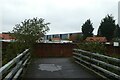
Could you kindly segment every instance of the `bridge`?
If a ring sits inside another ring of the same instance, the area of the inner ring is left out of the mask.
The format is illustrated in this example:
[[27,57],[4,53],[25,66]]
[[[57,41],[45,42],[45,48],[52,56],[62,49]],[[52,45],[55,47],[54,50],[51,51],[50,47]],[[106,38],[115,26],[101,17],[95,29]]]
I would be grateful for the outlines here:
[[27,49],[20,54],[12,60],[5,65],[0,68],[0,73],[1,79],[5,80],[7,79],[11,80],[15,79],[26,80],[33,78],[34,79],[44,79],[48,78],[57,79],[94,79],[92,80],[96,79],[96,80],[100,79],[104,79],[109,80],[107,79],[114,80],[112,79],[119,80],[120,80],[120,59],[114,58],[100,54],[96,53],[93,53],[79,49],[73,49],[72,56],[70,57],[58,57],[40,58],[35,58],[31,57],[31,55],[29,49]]
[[43,58],[41,59],[34,59],[30,64],[28,67],[27,71],[26,71],[24,76],[23,77],[24,79],[35,78],[93,78],[97,79],[95,78],[100,78],[99,76],[89,71],[88,71],[82,67],[75,63],[74,62],[71,58]]

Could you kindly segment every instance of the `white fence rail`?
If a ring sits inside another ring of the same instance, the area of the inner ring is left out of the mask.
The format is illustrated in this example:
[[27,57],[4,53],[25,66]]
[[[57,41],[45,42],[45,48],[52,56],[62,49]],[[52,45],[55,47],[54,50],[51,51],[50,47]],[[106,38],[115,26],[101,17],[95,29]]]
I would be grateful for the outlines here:
[[79,49],[73,49],[73,58],[74,58],[76,63],[83,65],[87,67],[90,67],[88,68],[92,70],[96,73],[98,73],[103,76],[109,79],[116,79],[120,80],[120,59],[115,58],[111,57],[96,53],[93,53]]
[[20,54],[9,62],[0,68],[0,71],[1,79],[5,79],[5,80],[9,79],[10,80],[14,79],[18,79],[18,78],[20,75],[24,67],[30,58],[30,56],[29,49],[27,49],[22,53]]

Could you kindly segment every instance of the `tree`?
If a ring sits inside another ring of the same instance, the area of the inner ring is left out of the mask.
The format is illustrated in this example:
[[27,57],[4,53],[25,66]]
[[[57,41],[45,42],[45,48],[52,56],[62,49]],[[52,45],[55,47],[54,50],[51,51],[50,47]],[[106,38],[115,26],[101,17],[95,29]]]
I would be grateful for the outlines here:
[[16,38],[16,41],[20,44],[21,43],[28,47],[32,46],[33,44],[37,42],[41,42],[43,38],[45,33],[48,31],[49,31],[49,29],[48,24],[51,24],[49,23],[44,23],[44,19],[40,18],[35,18],[31,19],[28,19],[27,21],[27,19],[22,22],[20,23],[22,24],[19,24],[15,25],[15,26],[12,31],[13,34],[11,35]]
[[83,42],[83,36],[79,34],[77,35],[76,36],[76,42]]
[[[27,48],[29,48],[32,54],[33,50],[33,45],[37,42],[41,42],[46,32],[50,30],[49,29],[48,24],[50,24],[50,23],[46,23],[45,24],[44,19],[40,18],[34,18],[32,19],[28,19],[27,21],[27,19],[22,22],[19,24],[15,25],[15,26],[11,32],[10,33],[12,34],[9,34],[17,40],[14,42],[12,42],[9,44],[4,52],[4,54],[2,52],[2,55],[4,55],[3,58],[2,57],[3,61],[3,65],[5,64],[16,56],[18,56],[16,55],[22,52]],[[33,53],[32,56],[35,56]]]
[[116,28],[115,20],[114,20],[112,15],[108,15],[104,18],[102,19],[104,20],[102,20],[98,29],[98,34],[96,35],[106,37],[108,41],[112,40],[112,39],[114,36],[114,32]]
[[118,24],[117,24],[114,34],[115,39],[116,38],[120,38],[120,28]]
[[88,37],[93,36],[93,32],[94,28],[93,27],[90,19],[89,19],[82,25],[82,29],[83,37],[85,40],[87,36]]
[[112,40],[116,41],[120,41],[120,28],[118,24],[117,24],[116,28],[114,32],[114,39]]

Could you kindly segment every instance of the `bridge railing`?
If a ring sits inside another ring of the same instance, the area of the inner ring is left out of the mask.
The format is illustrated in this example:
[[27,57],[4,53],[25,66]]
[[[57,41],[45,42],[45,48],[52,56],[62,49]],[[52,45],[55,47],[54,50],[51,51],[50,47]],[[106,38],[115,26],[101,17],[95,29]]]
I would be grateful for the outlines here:
[[26,49],[26,50],[13,59],[9,62],[0,68],[0,75],[1,79],[6,79],[4,80],[9,79],[18,79],[18,78],[22,72],[23,70],[23,69],[30,58],[30,54],[29,49]]
[[99,75],[103,77],[103,78],[112,79],[116,79],[120,80],[120,59],[111,57],[96,53],[93,53],[79,49],[73,49],[73,57],[75,60],[75,62],[87,68],[88,69],[89,69]]

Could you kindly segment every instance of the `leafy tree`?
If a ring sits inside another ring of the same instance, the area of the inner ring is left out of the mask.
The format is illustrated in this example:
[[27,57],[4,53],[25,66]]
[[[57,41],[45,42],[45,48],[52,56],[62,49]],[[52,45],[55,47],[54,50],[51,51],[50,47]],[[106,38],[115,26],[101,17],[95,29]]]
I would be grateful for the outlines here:
[[89,19],[82,25],[82,29],[83,37],[85,40],[87,36],[88,37],[93,36],[93,32],[94,28],[93,27],[90,19]]
[[22,24],[19,24],[15,25],[15,26],[12,31],[13,34],[11,35],[16,38],[16,41],[23,44],[23,42],[25,46],[29,47],[33,45],[33,44],[37,42],[41,42],[43,38],[45,33],[48,31],[49,31],[49,29],[48,24],[51,24],[49,23],[44,23],[44,19],[40,18],[35,18],[31,19],[28,19],[27,21],[27,19],[22,22],[20,23]]
[[114,36],[114,32],[116,28],[115,20],[114,20],[112,15],[108,15],[104,18],[103,19],[100,24],[98,31],[98,34],[96,35],[106,37],[108,41],[112,40],[112,39]]
[[118,24],[117,24],[114,35],[115,38],[120,38],[120,28]]
[[[15,26],[12,31],[10,35],[16,39],[16,41],[14,42],[12,42],[7,46],[5,51],[4,52],[3,54],[2,52],[3,58],[2,57],[3,65],[5,64],[16,56],[22,52],[27,48],[30,48],[31,53],[33,51],[32,46],[33,48],[33,44],[35,44],[37,42],[41,42],[43,38],[45,33],[48,31],[49,31],[49,29],[48,24],[50,24],[50,23],[46,23],[45,24],[44,19],[40,18],[34,18],[32,19],[28,19],[27,21],[27,19],[22,22],[19,24],[15,25]],[[33,53],[32,56],[35,56]]]

